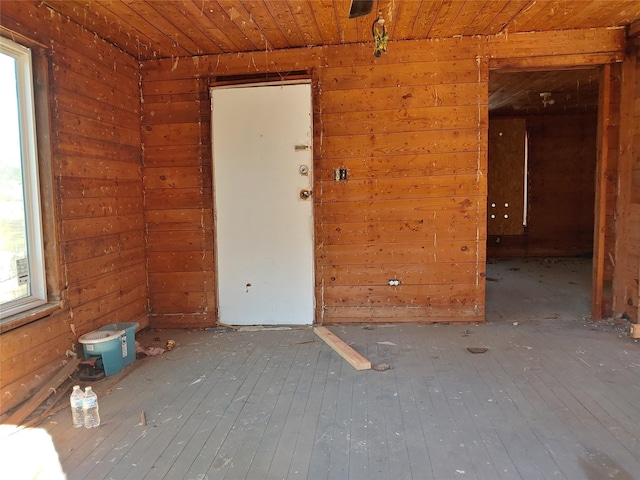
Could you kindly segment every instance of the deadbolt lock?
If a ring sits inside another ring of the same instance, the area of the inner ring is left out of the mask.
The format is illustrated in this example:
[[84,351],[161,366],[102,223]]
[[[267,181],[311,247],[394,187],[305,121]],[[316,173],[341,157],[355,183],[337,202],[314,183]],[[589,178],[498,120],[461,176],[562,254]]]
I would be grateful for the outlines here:
[[300,191],[299,196],[301,199],[305,200],[309,198],[312,194],[312,192],[313,191],[304,189]]

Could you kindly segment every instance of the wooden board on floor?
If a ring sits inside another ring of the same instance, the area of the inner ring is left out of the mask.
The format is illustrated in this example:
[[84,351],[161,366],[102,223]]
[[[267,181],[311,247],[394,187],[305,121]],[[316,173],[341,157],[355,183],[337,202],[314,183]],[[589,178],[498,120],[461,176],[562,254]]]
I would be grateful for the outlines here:
[[371,362],[357,352],[351,347],[325,327],[317,327],[313,329],[317,335],[344,359],[357,370],[366,370],[371,369]]
[[6,424],[19,425],[45,401],[66,379],[74,373],[80,362],[78,359],[71,359],[56,375],[37,392],[24,404],[15,411],[6,421]]

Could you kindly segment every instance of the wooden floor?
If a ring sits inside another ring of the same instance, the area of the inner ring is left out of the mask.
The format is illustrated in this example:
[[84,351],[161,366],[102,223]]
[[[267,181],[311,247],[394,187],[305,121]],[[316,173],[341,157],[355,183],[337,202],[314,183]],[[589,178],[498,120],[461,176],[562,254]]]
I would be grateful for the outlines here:
[[[519,306],[510,289],[507,302],[501,304],[499,286],[506,276],[522,273],[523,265],[502,268],[493,264],[488,275],[496,280],[487,309],[493,319],[482,325],[463,325],[331,326],[331,330],[376,364],[390,364],[387,371],[356,371],[308,330],[245,332],[175,331],[146,332],[137,337],[144,344],[174,338],[177,348],[160,356],[141,359],[125,371],[107,380],[114,384],[100,395],[101,427],[94,431],[73,429],[67,408],[41,426],[50,434],[68,479],[352,479],[480,479],[484,480],[547,479],[640,479],[640,343],[630,339],[621,322],[608,321],[593,326],[583,311],[566,312],[562,304],[580,300],[564,298],[536,280],[519,294],[547,312],[537,319],[517,310],[511,318],[509,311]],[[487,352],[473,355],[466,347],[485,347]],[[533,295],[533,284],[542,286],[542,296]],[[579,278],[565,278],[561,281],[579,283]],[[141,412],[145,412],[147,425],[141,424]]]

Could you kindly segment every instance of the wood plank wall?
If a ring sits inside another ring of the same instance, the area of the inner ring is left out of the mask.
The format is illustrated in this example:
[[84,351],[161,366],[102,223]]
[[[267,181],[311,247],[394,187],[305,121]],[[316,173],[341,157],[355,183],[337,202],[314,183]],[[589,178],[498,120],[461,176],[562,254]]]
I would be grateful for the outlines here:
[[593,113],[564,115],[532,115],[525,118],[529,139],[528,226],[521,235],[488,235],[487,256],[542,256],[589,255],[593,249],[597,114]]
[[619,172],[617,208],[618,213],[617,224],[616,259],[618,266],[614,280],[614,311],[623,312],[637,323],[640,319],[639,309],[640,305],[640,57],[639,41],[637,37],[630,41],[622,68],[622,97],[619,133],[620,137],[619,150]]
[[139,70],[137,61],[46,8],[33,3],[3,2],[1,22],[4,33],[41,43],[48,60],[51,131],[51,165],[44,169],[51,176],[53,209],[57,224],[46,240],[48,247],[58,254],[62,265],[56,282],[61,285],[62,307],[49,316],[2,334],[0,338],[0,413],[10,407],[28,388],[32,379],[60,365],[66,350],[74,348],[77,337],[108,323],[137,321],[146,326],[147,295],[145,261],[143,201],[141,176]]
[[144,161],[143,171],[145,195],[146,241],[148,248],[149,318],[154,327],[204,327],[214,325],[217,317],[213,213],[210,105],[209,91],[215,76],[303,70],[318,64],[317,55],[320,49],[304,49],[288,52],[272,52],[267,56],[247,54],[147,62],[142,63],[142,137]]
[[[49,371],[79,335],[110,322],[139,320],[144,327],[148,310],[155,326],[189,327],[211,325],[215,320],[215,254],[213,240],[208,91],[214,76],[271,73],[307,70],[313,75],[315,136],[317,277],[318,320],[403,321],[482,320],[484,304],[484,251],[485,213],[487,60],[529,66],[538,61],[556,65],[593,64],[616,60],[624,49],[624,31],[610,29],[391,43],[388,54],[375,60],[370,44],[150,61],[141,63],[141,79],[136,61],[39,3],[4,1],[0,21],[3,33],[40,42],[49,57],[53,195],[56,223],[51,241],[59,253],[62,308],[47,317],[1,335],[0,366],[3,408],[25,391],[34,375]],[[347,166],[351,180],[339,185],[331,181],[334,166]],[[391,288],[384,284],[388,277],[400,278],[403,285]],[[139,92],[146,104],[141,109]]]
[[[481,321],[484,310],[487,92],[488,60],[499,67],[518,67],[591,65],[620,59],[625,44],[623,30],[597,30],[391,43],[389,52],[376,60],[369,44],[264,52],[253,54],[203,56],[190,59],[171,59],[142,62],[144,169],[148,231],[151,325],[167,327],[212,325],[215,320],[215,283],[210,181],[210,147],[207,90],[215,77],[307,70],[314,79],[314,122],[317,321]],[[332,170],[341,167],[349,169],[348,182],[335,183]],[[194,176],[170,182],[184,168],[190,169]],[[393,277],[401,280],[401,286],[391,288],[386,282]],[[170,225],[184,217],[178,232]],[[205,272],[203,277],[190,275]]]
[[[317,285],[322,303],[319,307],[318,320],[333,322],[368,321],[480,321],[484,314],[484,282],[478,280],[484,269],[486,174],[487,89],[488,68],[477,60],[475,49],[417,49],[410,42],[394,47],[394,52],[374,67],[370,49],[359,49],[353,54],[337,48],[329,49],[326,61],[320,72],[319,122],[323,140],[316,151],[317,205],[316,231],[317,253]],[[335,183],[333,169],[347,167],[349,181]],[[408,63],[405,58],[417,50],[423,53]],[[401,286],[388,286],[388,279],[400,279]]]
[[[199,69],[191,62],[177,62],[168,74],[166,61],[143,63],[143,131],[147,217],[162,222],[173,216],[207,218],[205,228],[191,222],[190,233],[203,241],[190,243],[180,238],[186,233],[174,232],[176,240],[148,228],[151,323],[160,326],[208,326],[215,320],[211,230],[210,151],[208,104],[185,103],[192,112],[179,120],[167,119],[167,102],[189,97],[207,103],[207,76],[304,69],[314,72],[316,259],[316,298],[324,299],[318,303],[317,321],[401,321],[478,320],[483,319],[484,283],[477,278],[484,273],[484,232],[478,219],[484,218],[486,154],[486,98],[488,69],[476,57],[477,47],[468,49],[457,41],[450,46],[429,45],[428,53],[412,42],[397,45],[395,55],[375,60],[368,45],[302,50],[258,56],[224,56],[198,59]],[[202,169],[205,184],[178,184],[170,190],[159,179],[170,179],[176,166]],[[335,184],[333,169],[347,167],[350,180]],[[181,278],[205,271],[205,280],[179,284]],[[156,250],[162,259],[176,259],[167,269],[154,259]],[[387,283],[390,278],[400,279],[402,286],[390,287]],[[188,205],[171,196],[192,196]],[[202,304],[191,304],[192,297],[204,299]],[[158,301],[169,293],[171,302]],[[192,257],[210,263],[189,262]],[[320,54],[324,64],[316,62]],[[177,132],[173,138],[165,132]]]

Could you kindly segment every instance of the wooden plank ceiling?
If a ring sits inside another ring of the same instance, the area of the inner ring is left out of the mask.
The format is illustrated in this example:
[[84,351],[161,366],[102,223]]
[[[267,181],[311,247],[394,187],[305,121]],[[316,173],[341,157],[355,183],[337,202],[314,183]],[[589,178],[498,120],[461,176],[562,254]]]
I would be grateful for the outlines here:
[[596,112],[598,105],[600,68],[594,68],[584,69],[559,70],[536,72],[508,72],[494,71],[490,72],[489,87],[489,104],[490,112],[494,115],[509,115],[514,116],[536,114],[558,114]]
[[269,50],[322,45],[331,45],[371,41],[371,26],[379,11],[384,15],[391,45],[393,41],[409,39],[442,38],[464,35],[477,35],[629,25],[640,18],[640,1],[633,0],[375,0],[373,13],[356,19],[347,18],[352,0],[75,0],[46,0],[41,3],[141,60],[211,54]]

